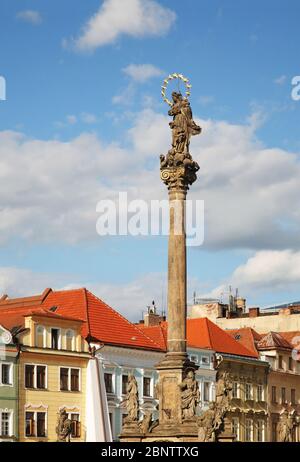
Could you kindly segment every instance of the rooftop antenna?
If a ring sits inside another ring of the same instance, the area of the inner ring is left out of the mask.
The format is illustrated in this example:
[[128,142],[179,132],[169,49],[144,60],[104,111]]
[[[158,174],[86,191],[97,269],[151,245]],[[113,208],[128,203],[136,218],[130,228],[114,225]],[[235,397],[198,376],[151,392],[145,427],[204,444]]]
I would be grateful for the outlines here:
[[193,294],[193,304],[196,305],[196,291],[194,291]]

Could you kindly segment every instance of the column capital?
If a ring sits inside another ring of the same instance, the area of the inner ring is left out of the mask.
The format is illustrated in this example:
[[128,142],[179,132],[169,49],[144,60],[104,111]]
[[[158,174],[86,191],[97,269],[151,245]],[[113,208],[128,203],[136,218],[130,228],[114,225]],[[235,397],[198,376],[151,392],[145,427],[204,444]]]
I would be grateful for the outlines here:
[[178,166],[166,167],[161,167],[160,172],[161,179],[167,186],[169,191],[179,191],[188,192],[189,186],[193,184],[197,179],[196,173],[199,168],[194,165],[188,165],[190,166],[183,165]]

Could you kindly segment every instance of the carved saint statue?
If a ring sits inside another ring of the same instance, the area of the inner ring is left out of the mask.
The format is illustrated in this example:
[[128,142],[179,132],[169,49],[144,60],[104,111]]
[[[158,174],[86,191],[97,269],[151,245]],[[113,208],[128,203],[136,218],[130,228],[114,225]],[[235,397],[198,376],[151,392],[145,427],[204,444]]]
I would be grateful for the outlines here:
[[200,394],[198,384],[195,379],[195,375],[194,371],[190,370],[187,375],[183,381],[179,386],[181,390],[181,401],[182,415],[183,419],[190,419],[194,417],[196,412],[196,409],[200,401]]
[[139,413],[139,404],[138,387],[137,382],[134,376],[135,375],[130,374],[128,378],[127,389],[127,393],[125,398],[123,402],[124,403],[126,404],[127,414],[128,414],[125,420],[125,422],[136,422],[138,421]]
[[61,409],[58,415],[58,419],[56,428],[57,440],[59,442],[70,442],[70,438],[72,433],[72,423],[70,419],[69,420],[68,415],[65,409]]
[[216,386],[216,402],[218,405],[221,404],[224,406],[229,404],[232,388],[232,383],[228,372],[224,372],[222,373],[218,372],[218,374]]
[[215,442],[217,439],[217,433],[222,425],[223,421],[222,416],[215,402],[211,402],[208,409],[198,418],[198,425],[199,429],[198,436],[198,442]]
[[292,442],[293,440],[293,431],[295,426],[297,425],[292,415],[289,414],[288,410],[285,410],[281,416],[280,415],[280,419],[278,427],[278,438],[279,442]]
[[194,173],[199,170],[199,165],[192,158],[189,151],[190,140],[193,135],[197,135],[201,133],[201,128],[194,122],[190,104],[187,98],[182,96],[182,94],[177,92],[173,92],[172,97],[173,103],[171,108],[168,113],[173,119],[169,124],[172,131],[172,146],[167,155],[168,156],[160,155],[161,169],[177,167],[182,166],[187,167],[188,170]]
[[193,119],[192,111],[188,99],[182,97],[181,93],[173,92],[172,95],[173,103],[172,108],[168,111],[169,116],[173,116],[173,121],[169,123],[172,130],[172,146],[175,153],[180,153],[189,154],[189,149],[190,139],[192,135],[197,135],[201,133],[201,128],[197,126]]

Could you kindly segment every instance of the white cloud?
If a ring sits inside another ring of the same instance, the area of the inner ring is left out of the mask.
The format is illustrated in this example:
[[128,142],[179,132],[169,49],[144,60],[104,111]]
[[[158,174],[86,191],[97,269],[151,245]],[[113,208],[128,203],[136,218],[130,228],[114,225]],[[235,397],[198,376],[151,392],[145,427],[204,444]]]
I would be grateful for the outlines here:
[[73,125],[77,123],[77,117],[74,115],[68,115],[66,118],[68,124]]
[[133,37],[161,36],[168,32],[177,17],[172,10],[164,7],[154,0],[104,0],[98,11],[89,19],[83,28],[81,35],[76,39],[70,40],[78,51],[92,51],[99,47],[115,42],[120,36],[125,35]]
[[97,123],[98,120],[96,115],[89,113],[84,112],[82,113],[81,114],[81,118],[82,122],[86,123],[87,124],[93,124]]
[[244,263],[237,267],[231,275],[220,285],[204,296],[210,296],[219,298],[221,294],[228,291],[229,285],[239,288],[239,292],[247,296],[247,294],[252,297],[263,292],[280,293],[280,291],[287,291],[295,289],[299,291],[300,279],[300,251],[294,251],[288,250],[266,250],[257,252]]
[[80,281],[78,276],[74,275],[46,273],[12,267],[0,267],[0,296],[4,294],[8,294],[10,298],[17,297],[28,296],[42,293],[46,287],[50,287],[54,290],[66,290],[84,287],[88,289],[115,309],[135,322],[142,318],[142,311],[146,311],[148,305],[155,299],[158,309],[161,309],[162,299],[162,293],[163,295],[164,304],[166,304],[166,274],[155,273],[145,274],[134,280],[121,284],[90,282],[86,282]]
[[39,25],[42,21],[42,17],[40,13],[40,12],[33,10],[26,10],[22,11],[19,11],[17,14],[17,18],[25,22],[31,23],[31,24],[35,25]]
[[123,72],[130,77],[136,82],[141,83],[145,82],[150,79],[156,77],[160,77],[164,75],[164,73],[162,70],[151,64],[130,64],[125,69],[124,67]]
[[286,81],[287,78],[286,75],[282,75],[280,76],[275,79],[274,78],[274,83],[278,85],[283,85]]
[[[102,198],[116,198],[120,191],[128,191],[129,199],[135,198],[148,200],[166,198],[166,190],[159,177],[159,155],[168,151],[171,137],[167,116],[148,109],[132,115],[131,126],[122,138],[124,145],[118,139],[108,144],[104,143],[94,134],[85,133],[67,142],[34,140],[15,132],[0,132],[0,239],[2,243],[14,237],[36,242],[41,241],[79,242],[83,240],[101,239],[96,235],[95,227],[98,216],[95,210],[97,202]],[[202,120],[203,134],[191,140],[191,152],[200,165],[198,180],[190,189],[188,198],[205,200],[205,248],[245,248],[254,250],[300,248],[300,216],[298,204],[300,168],[298,155],[279,148],[266,148],[256,138],[257,117],[253,116],[246,125],[234,125],[224,121]]]

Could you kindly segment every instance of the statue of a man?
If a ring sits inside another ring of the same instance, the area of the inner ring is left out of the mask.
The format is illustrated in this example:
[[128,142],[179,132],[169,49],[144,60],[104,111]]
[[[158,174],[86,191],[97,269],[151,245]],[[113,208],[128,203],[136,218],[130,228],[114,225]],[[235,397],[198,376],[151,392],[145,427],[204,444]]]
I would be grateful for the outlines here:
[[59,442],[70,442],[70,438],[72,433],[72,422],[68,417],[68,415],[65,409],[60,410],[60,411],[58,415],[58,419],[56,428],[57,440]]
[[288,410],[285,410],[281,416],[280,419],[278,429],[278,436],[279,442],[292,442],[293,440],[293,430],[295,425],[296,425],[292,416],[291,414],[290,416]]
[[137,382],[135,377],[131,374],[128,378],[127,389],[127,393],[125,398],[123,402],[126,403],[127,414],[128,414],[125,420],[125,422],[136,422],[138,421],[139,413],[139,404],[138,387]]
[[216,432],[219,428],[222,422],[218,418],[218,414],[215,402],[210,402],[209,407],[198,419],[198,425],[199,429],[198,436],[198,442],[216,442]]
[[182,415],[183,419],[190,419],[194,417],[196,412],[196,409],[200,401],[200,394],[198,384],[195,379],[195,375],[194,371],[190,370],[187,375],[183,381],[179,386],[181,390],[181,401]]
[[228,372],[226,372],[220,373],[219,371],[216,386],[216,402],[219,406],[221,404],[225,405],[225,402],[228,406],[229,402],[232,389],[232,383]]

